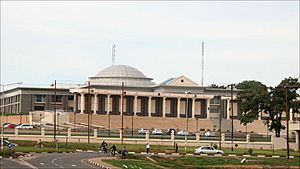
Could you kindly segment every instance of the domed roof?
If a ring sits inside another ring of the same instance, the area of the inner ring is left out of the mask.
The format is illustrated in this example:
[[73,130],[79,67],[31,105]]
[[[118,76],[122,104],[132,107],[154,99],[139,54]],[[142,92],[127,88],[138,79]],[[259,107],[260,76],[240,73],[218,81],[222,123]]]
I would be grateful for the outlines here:
[[110,85],[121,84],[123,81],[125,84],[125,86],[138,87],[148,87],[153,86],[156,84],[155,83],[151,81],[154,79],[146,77],[142,72],[141,72],[137,69],[127,65],[113,65],[102,70],[93,77],[90,77],[90,81],[92,85]]
[[114,77],[131,78],[147,78],[144,74],[135,68],[131,67],[132,66],[122,65],[115,65],[108,67],[100,71],[95,77]]

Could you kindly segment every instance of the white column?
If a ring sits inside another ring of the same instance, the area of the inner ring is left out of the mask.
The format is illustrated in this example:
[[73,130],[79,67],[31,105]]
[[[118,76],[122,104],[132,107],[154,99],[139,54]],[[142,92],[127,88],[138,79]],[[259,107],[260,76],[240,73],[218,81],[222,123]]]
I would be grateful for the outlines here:
[[41,137],[45,137],[45,128],[41,128]]
[[166,97],[163,97],[163,101],[162,110],[163,117],[165,117],[166,111],[165,113],[166,105]]
[[84,112],[85,106],[85,100],[84,93],[81,93],[81,114],[85,113]]
[[148,116],[151,117],[151,105],[152,107],[151,102],[152,97],[150,95],[148,98]]
[[67,131],[67,137],[71,137],[71,128],[68,128]]
[[94,94],[94,114],[97,114],[98,108],[98,100],[99,100],[97,96],[98,96],[98,94]]
[[180,99],[182,98],[176,98],[178,99],[177,102],[177,118],[180,118]]
[[107,115],[109,115],[110,109],[110,94],[108,94],[107,97]]
[[195,118],[195,98],[192,98],[192,118]]
[[74,108],[74,112],[77,112],[78,108],[78,97],[77,93],[74,93],[74,101],[75,105]]
[[289,117],[289,121],[293,121],[293,116],[292,109],[290,109],[289,114],[290,112]]
[[94,138],[97,139],[98,133],[97,129],[94,129]]
[[230,103],[230,99],[227,99],[227,119],[230,119],[230,114],[231,110]]
[[261,120],[262,114],[262,112],[259,112],[259,115],[258,120]]
[[134,96],[134,112],[135,116],[137,112],[137,104],[138,96]]
[[210,119],[210,98],[205,99],[207,100],[206,108],[207,114],[207,119]]

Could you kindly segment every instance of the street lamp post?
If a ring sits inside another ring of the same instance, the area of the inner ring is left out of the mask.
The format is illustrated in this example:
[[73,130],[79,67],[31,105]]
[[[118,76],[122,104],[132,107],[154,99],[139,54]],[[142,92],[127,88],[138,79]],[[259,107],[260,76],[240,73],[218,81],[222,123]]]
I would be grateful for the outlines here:
[[[54,129],[54,133],[53,138],[55,143],[56,141],[56,79],[54,82],[54,101],[53,110],[54,108],[54,113],[53,117],[54,115],[54,121],[53,119],[54,123],[54,127],[53,125]],[[53,84],[51,85],[52,87],[53,85]]]
[[16,82],[18,83],[3,84],[1,84],[2,88],[2,108],[3,106],[1,117],[1,150],[3,150],[4,134],[3,119],[5,108],[5,103],[4,99],[5,95],[4,88],[6,86],[16,85],[20,85],[24,83],[22,82]]
[[187,138],[188,124],[188,94],[192,93],[189,91],[185,91],[186,97],[186,124],[185,139],[185,152],[186,154],[186,149],[187,147],[186,148],[187,142]]
[[218,100],[219,102],[218,106],[219,118],[219,149],[221,149],[221,139],[222,135],[221,137],[222,131],[221,133],[222,128],[221,124],[222,120],[221,111],[221,103],[222,99],[221,101],[221,96],[218,96]]

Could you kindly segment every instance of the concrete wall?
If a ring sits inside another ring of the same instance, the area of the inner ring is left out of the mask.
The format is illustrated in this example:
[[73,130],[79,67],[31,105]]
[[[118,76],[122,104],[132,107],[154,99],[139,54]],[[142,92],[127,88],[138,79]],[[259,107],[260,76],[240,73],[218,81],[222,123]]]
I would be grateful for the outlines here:
[[24,123],[29,123],[29,115],[18,115],[14,116],[3,116],[3,123],[11,123],[15,124]]

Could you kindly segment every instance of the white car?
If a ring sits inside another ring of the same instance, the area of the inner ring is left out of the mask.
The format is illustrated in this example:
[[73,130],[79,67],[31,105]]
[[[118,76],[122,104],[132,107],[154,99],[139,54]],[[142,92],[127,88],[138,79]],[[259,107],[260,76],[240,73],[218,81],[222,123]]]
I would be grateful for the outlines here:
[[186,136],[184,135],[189,135],[189,132],[182,130],[178,132],[177,131],[177,135]]
[[215,133],[210,131],[207,131],[204,135],[207,137],[214,137],[215,135]]
[[152,132],[153,135],[162,135],[162,133],[163,135],[162,130],[158,129],[154,129]]
[[14,128],[21,129],[30,129],[34,128],[34,126],[30,124],[22,124],[17,126]]
[[146,129],[142,128],[138,130],[138,133],[141,134],[146,134],[146,132],[149,132],[149,129]]
[[213,148],[215,147],[209,146],[203,146],[198,148],[196,148],[194,153],[197,154],[224,154],[224,151]]

